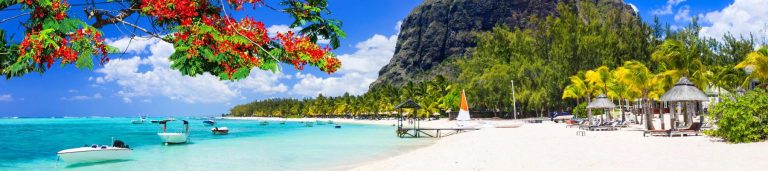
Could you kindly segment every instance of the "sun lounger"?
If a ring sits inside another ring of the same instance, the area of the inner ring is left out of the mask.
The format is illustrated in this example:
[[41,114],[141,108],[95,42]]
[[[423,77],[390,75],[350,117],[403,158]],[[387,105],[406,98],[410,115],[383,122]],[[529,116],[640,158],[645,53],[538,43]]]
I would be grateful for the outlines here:
[[645,132],[644,130],[643,136],[646,137],[648,135],[654,136],[661,135],[666,136],[670,136],[670,131],[668,130],[646,130]]
[[669,136],[678,135],[682,136],[685,135],[694,135],[698,136],[701,131],[702,124],[700,123],[692,123],[690,127],[685,129],[671,130],[669,134],[671,135]]
[[588,123],[586,120],[584,120],[580,122],[579,123],[566,125],[566,128],[579,127],[584,125]]

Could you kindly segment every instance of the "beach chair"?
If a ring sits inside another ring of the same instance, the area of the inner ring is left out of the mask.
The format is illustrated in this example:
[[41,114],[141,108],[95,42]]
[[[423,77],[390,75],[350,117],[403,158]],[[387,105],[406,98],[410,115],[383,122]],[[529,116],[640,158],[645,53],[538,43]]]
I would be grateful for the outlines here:
[[566,128],[570,128],[583,126],[584,125],[588,123],[586,120],[583,120],[579,122],[578,123],[566,125]]
[[646,137],[647,135],[656,136],[661,135],[665,136],[669,136],[671,135],[670,132],[672,131],[668,130],[646,130],[645,132],[644,130],[643,136]]
[[670,136],[676,135],[680,135],[681,137],[684,135],[690,135],[692,134],[698,136],[701,131],[702,123],[692,123],[690,127],[685,129],[683,129],[671,130],[669,134],[670,134]]

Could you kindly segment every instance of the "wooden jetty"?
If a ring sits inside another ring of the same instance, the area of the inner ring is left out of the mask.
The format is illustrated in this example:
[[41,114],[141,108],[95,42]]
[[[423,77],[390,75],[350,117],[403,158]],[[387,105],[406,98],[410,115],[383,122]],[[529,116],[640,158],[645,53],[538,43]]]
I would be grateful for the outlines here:
[[[419,138],[421,137],[438,138],[456,134],[472,130],[477,130],[480,128],[420,128],[420,122],[421,118],[417,117],[416,111],[421,107],[416,103],[410,99],[408,99],[394,107],[399,110],[399,115],[396,132],[398,137],[403,138]],[[403,109],[414,109],[412,114],[407,118],[403,113]],[[412,126],[412,128],[406,128],[403,122],[407,119]]]
[[457,134],[463,132],[474,130],[479,130],[479,128],[406,128],[398,127],[397,132],[398,137],[403,138],[419,138],[423,137],[428,138],[438,138],[452,135]]

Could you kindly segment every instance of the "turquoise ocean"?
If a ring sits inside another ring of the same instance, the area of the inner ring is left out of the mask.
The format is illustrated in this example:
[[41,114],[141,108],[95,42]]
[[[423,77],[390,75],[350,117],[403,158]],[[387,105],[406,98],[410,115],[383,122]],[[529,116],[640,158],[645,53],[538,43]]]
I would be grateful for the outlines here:
[[[309,128],[298,122],[288,122],[284,124],[271,120],[268,125],[260,125],[258,121],[236,120],[217,120],[217,126],[224,126],[230,129],[230,135],[211,135],[211,126],[205,126],[201,119],[181,118],[190,120],[190,143],[178,145],[163,145],[156,134],[160,128],[158,124],[130,124],[131,120],[138,118],[19,118],[17,119],[0,119],[0,170],[123,170],[127,171],[180,170],[342,170],[374,160],[384,159],[412,149],[429,145],[433,141],[424,139],[403,139],[395,137],[395,128],[391,126],[356,124],[342,124],[342,129],[336,129],[332,124],[316,125]],[[92,163],[67,163],[59,160],[55,153],[61,150],[93,144],[111,144],[112,138],[125,141],[133,150],[130,160]],[[169,122],[169,132],[183,130],[182,121]]]

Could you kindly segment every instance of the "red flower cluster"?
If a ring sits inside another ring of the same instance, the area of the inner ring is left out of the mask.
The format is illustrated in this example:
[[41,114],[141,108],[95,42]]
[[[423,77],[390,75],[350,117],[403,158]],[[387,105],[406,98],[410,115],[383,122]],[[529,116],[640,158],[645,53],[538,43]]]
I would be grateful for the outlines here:
[[[27,32],[19,47],[18,51],[21,57],[30,57],[35,63],[44,64],[49,68],[56,60],[61,59],[63,63],[70,63],[78,61],[79,53],[87,52],[95,55],[102,54],[101,62],[108,62],[107,53],[107,49],[100,32],[93,32],[89,29],[72,30],[72,31],[54,29],[54,31],[43,33],[43,23],[51,19],[56,20],[62,20],[67,17],[66,12],[69,8],[69,4],[64,0],[52,0],[50,5],[38,3],[40,1],[24,0],[24,5],[33,10],[31,16],[36,22],[29,22]],[[56,42],[55,44],[47,43],[49,42]]]
[[247,3],[256,4],[261,3],[264,1],[262,0],[227,0],[228,2],[229,3],[235,5],[235,10],[241,10],[243,6],[243,4]]
[[[35,63],[45,64],[49,69],[56,60],[60,58],[63,63],[70,63],[78,61],[78,50],[84,50],[82,49],[73,49],[72,44],[76,42],[81,42],[88,43],[93,42],[93,48],[96,50],[85,50],[88,51],[92,51],[93,55],[97,55],[101,54],[100,62],[103,63],[108,62],[106,45],[104,44],[104,40],[99,32],[92,32],[88,29],[80,29],[77,31],[68,35],[69,41],[65,36],[61,36],[54,34],[44,35],[40,35],[39,32],[34,32],[28,33],[19,45],[19,55],[22,56],[28,55],[28,53],[32,53],[31,56]],[[45,39],[55,40],[59,44],[54,45],[43,43]],[[49,36],[47,37],[40,37],[42,36]]]
[[310,41],[309,37],[301,36],[295,36],[293,32],[289,31],[288,33],[278,33],[275,39],[281,44],[286,53],[282,60],[292,63],[297,69],[302,70],[304,65],[308,63],[315,64],[319,64],[321,60],[326,62],[324,66],[319,66],[321,70],[330,73],[335,72],[338,67],[340,67],[340,62],[335,58],[328,54],[330,48],[322,48],[316,44]]
[[208,8],[208,1],[190,0],[142,0],[141,5],[141,9],[147,14],[156,17],[158,21],[162,22],[173,21],[181,21],[181,25],[188,25],[192,24],[192,19],[201,15],[198,12],[199,10]]
[[[174,44],[184,49],[186,61],[195,61],[211,63],[220,66],[217,70],[228,74],[230,78],[240,68],[250,68],[260,66],[264,57],[268,57],[267,49],[272,49],[270,42],[275,41],[280,44],[286,53],[277,55],[278,60],[292,63],[298,69],[303,69],[303,66],[309,63],[318,66],[322,70],[330,73],[335,71],[340,65],[339,61],[329,54],[329,48],[321,48],[305,36],[297,36],[292,33],[280,34],[275,38],[269,38],[268,32],[263,23],[247,17],[237,21],[231,18],[221,16],[220,10],[213,10],[209,1],[191,0],[141,0],[142,13],[155,17],[161,24],[177,25],[173,38]],[[246,3],[256,4],[263,3],[262,0],[226,0],[238,10]]]

